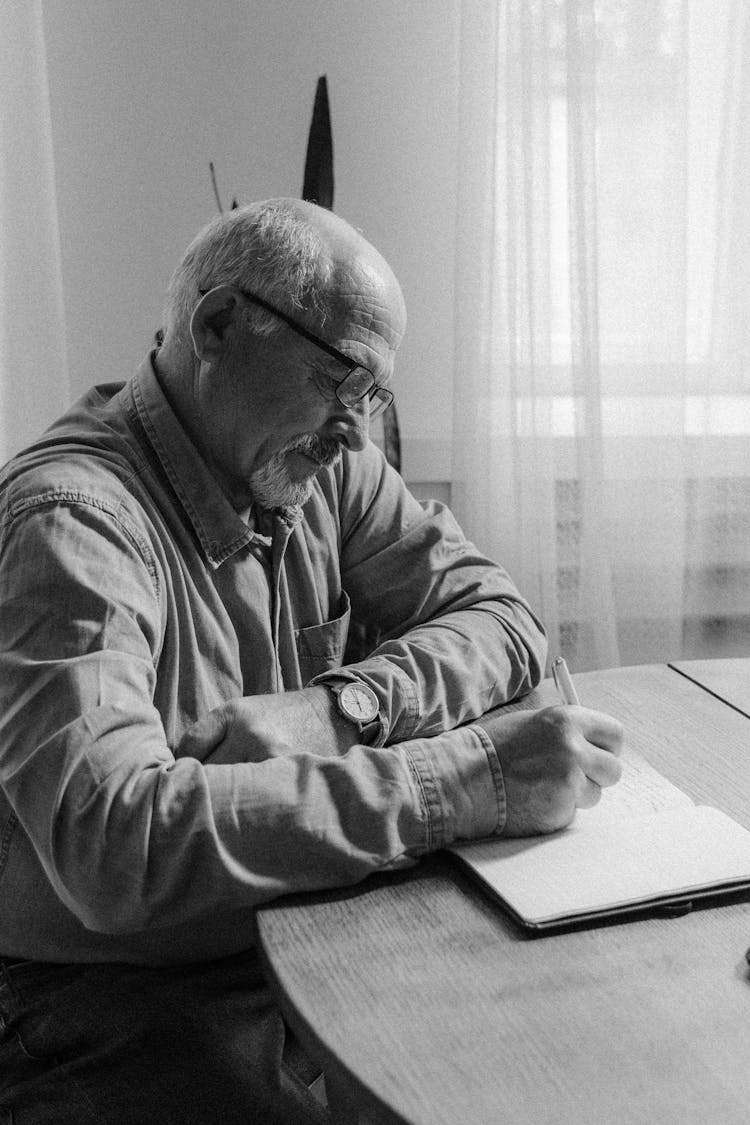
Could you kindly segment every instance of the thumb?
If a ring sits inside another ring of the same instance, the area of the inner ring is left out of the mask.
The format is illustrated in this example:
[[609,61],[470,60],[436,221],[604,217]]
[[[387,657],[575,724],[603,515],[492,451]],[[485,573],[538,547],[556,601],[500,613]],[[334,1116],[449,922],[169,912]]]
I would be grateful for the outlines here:
[[207,713],[195,722],[184,734],[175,752],[176,757],[190,756],[202,760],[225,738],[230,725],[228,709],[222,706]]

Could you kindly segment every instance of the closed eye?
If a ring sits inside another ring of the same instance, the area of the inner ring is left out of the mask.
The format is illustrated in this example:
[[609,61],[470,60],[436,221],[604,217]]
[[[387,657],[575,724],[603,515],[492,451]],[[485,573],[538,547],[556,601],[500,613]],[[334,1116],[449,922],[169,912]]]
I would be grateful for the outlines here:
[[331,376],[325,365],[320,364],[314,367],[311,372],[312,381],[323,397],[330,400],[335,396],[337,387],[340,381]]

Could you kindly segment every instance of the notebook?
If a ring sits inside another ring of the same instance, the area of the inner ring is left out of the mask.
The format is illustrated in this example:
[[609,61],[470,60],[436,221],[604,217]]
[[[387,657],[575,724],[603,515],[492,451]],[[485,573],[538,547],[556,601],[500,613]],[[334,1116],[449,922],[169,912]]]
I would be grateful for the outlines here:
[[750,886],[750,832],[718,809],[695,805],[690,797],[656,771],[643,757],[630,750],[623,760],[623,778],[617,785],[604,789],[600,803],[591,810],[579,810],[571,826],[550,835],[521,838],[495,838],[452,845],[449,849],[522,926],[541,931],[577,922],[603,920],[617,915],[692,902],[695,898],[732,892]]

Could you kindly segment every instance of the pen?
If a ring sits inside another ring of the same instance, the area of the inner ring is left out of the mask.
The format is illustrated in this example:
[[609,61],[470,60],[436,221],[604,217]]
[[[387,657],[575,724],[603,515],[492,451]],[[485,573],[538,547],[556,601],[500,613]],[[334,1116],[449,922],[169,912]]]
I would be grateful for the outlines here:
[[570,705],[579,705],[579,699],[564,657],[559,656],[552,662],[552,672],[556,687],[564,703]]

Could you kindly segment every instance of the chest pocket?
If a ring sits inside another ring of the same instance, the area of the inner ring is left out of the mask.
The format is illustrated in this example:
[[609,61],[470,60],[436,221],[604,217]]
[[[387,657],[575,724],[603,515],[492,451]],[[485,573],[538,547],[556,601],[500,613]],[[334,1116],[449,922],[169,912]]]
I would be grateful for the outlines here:
[[346,593],[342,590],[340,605],[340,616],[329,621],[295,631],[295,635],[300,674],[303,685],[322,672],[341,666],[347,639],[351,612],[349,599]]

